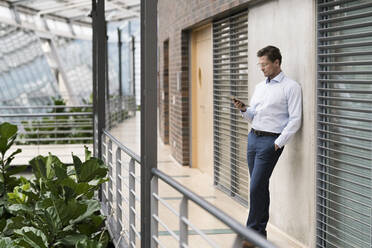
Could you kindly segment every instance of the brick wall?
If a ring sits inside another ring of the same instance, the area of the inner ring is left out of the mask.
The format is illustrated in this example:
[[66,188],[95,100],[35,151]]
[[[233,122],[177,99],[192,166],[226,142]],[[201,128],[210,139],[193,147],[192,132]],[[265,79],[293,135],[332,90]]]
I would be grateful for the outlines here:
[[[164,142],[168,143],[168,129],[169,131],[169,142],[173,156],[181,165],[188,165],[190,160],[190,127],[189,114],[190,116],[189,101],[189,31],[194,28],[218,18],[226,16],[245,8],[250,4],[258,1],[242,0],[158,0],[158,13],[159,23],[158,38],[159,56],[160,95],[167,92],[168,83],[164,83],[168,76],[169,84],[169,104],[164,102],[165,98],[160,97],[159,101],[159,127],[160,135]],[[168,75],[163,70],[168,70],[164,65],[164,43],[169,41],[169,62]],[[169,105],[169,124],[167,115]],[[177,78],[181,80],[177,86]]]
[[169,144],[169,67],[169,44],[168,40],[158,45],[163,46],[163,52],[162,56],[163,64],[162,71],[157,73],[162,74],[162,80],[160,80],[160,86],[158,102],[159,110],[159,114],[160,120],[159,127],[160,135],[162,139],[165,144]]

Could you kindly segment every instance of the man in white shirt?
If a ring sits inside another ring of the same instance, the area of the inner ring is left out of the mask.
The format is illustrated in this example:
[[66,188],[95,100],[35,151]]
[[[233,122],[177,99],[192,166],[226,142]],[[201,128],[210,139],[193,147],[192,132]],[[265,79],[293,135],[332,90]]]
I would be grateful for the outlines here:
[[[273,46],[267,46],[257,52],[260,67],[267,80],[259,83],[256,87],[249,106],[237,99],[233,99],[235,107],[241,111],[243,118],[250,122],[252,128],[248,136],[247,159],[250,176],[250,206],[248,219],[246,225],[266,237],[266,226],[269,219],[269,205],[270,201],[269,184],[269,179],[285,145],[301,126],[302,106],[302,97],[301,88],[299,84],[285,75],[281,70],[281,63],[282,57],[279,49]],[[242,247],[254,247],[246,244]]]

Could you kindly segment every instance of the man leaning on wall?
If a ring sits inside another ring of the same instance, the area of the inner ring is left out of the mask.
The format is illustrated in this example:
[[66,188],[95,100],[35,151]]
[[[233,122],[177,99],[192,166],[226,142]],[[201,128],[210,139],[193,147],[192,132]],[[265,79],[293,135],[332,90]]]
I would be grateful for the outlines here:
[[[285,75],[281,69],[282,57],[279,48],[272,46],[267,46],[257,52],[258,64],[266,79],[258,84],[248,106],[238,99],[233,99],[234,106],[239,109],[244,119],[250,122],[252,127],[248,135],[247,159],[250,177],[250,205],[248,219],[246,225],[266,238],[267,236],[266,228],[269,218],[269,205],[270,201],[269,182],[272,173],[279,158],[283,151],[284,147],[301,126],[302,106],[302,97],[301,88],[299,84]],[[242,244],[244,248],[255,247],[254,245],[246,241]]]

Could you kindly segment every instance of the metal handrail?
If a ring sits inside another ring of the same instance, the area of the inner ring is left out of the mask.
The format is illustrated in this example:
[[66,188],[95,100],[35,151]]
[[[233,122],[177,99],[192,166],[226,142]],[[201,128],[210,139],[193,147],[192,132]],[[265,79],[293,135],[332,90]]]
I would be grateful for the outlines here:
[[134,152],[130,149],[128,148],[124,145],[119,142],[121,141],[119,141],[106,130],[103,130],[103,134],[107,135],[118,147],[132,158],[138,163],[141,164],[141,160],[140,156],[139,156]]
[[12,114],[0,114],[0,118],[3,117],[42,117],[47,117],[64,116],[82,116],[93,115],[93,113],[91,112],[74,112],[70,113],[68,112],[66,113],[30,113]]
[[0,107],[0,110],[17,109],[34,109],[57,108],[91,108],[94,106],[92,105],[75,105],[71,106],[61,105],[41,105],[39,106],[4,106]]
[[93,120],[92,105],[76,105],[72,106],[60,105],[48,105],[44,106],[8,106],[0,107],[0,121],[7,121],[18,126],[19,134],[16,141],[18,145],[52,144],[79,143],[84,144],[93,140]]
[[267,248],[274,248],[276,247],[265,239],[255,232],[245,227],[234,219],[223,212],[187,188],[185,187],[163,172],[156,168],[152,168],[152,173],[169,185],[184,195],[189,199],[206,211],[228,226],[233,230],[239,235],[245,238],[249,241],[260,247]]

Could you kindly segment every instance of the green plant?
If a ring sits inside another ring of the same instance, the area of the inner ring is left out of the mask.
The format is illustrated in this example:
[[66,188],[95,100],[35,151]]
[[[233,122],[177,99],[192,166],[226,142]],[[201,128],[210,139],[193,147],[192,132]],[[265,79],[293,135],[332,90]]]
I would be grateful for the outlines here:
[[101,184],[107,181],[106,175],[108,170],[101,160],[91,156],[91,152],[85,146],[85,162],[81,161],[78,157],[73,155],[73,165],[67,165],[51,154],[47,156],[38,156],[29,161],[35,178],[28,180],[22,177],[9,180],[14,173],[19,170],[10,169],[10,162],[19,151],[4,159],[4,151],[8,150],[13,143],[17,132],[17,126],[3,123],[0,127],[0,151],[2,155],[2,165],[9,170],[2,174],[3,203],[0,224],[0,247],[14,248],[18,247],[29,248],[44,248],[51,247],[55,248],[74,247],[78,248],[83,247],[105,248],[109,242],[109,236],[105,226],[105,217],[100,214],[100,204],[95,196]]
[[[91,131],[92,127],[89,123],[87,126],[87,116],[63,115],[64,116],[44,117],[40,119],[24,121],[22,121],[23,128],[27,133],[21,135],[21,138],[28,140],[24,143],[26,144],[85,144],[92,143],[92,135]],[[89,112],[93,111],[91,107],[79,107],[67,108],[65,100],[59,98],[53,98],[53,106],[60,106],[51,109],[48,113],[66,113]],[[84,140],[62,139],[59,138],[88,138]]]
[[14,188],[19,184],[22,178],[18,178],[14,176],[27,168],[27,166],[19,166],[15,167],[10,165],[16,154],[21,153],[21,149],[18,149],[10,154],[9,156],[6,155],[9,150],[14,143],[17,136],[17,126],[10,124],[5,122],[0,124],[0,229],[4,227],[6,219],[9,218],[10,214],[7,210],[8,197],[7,193],[12,192]]

